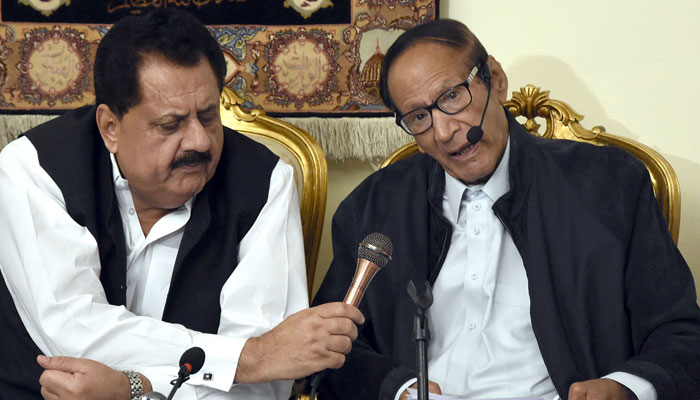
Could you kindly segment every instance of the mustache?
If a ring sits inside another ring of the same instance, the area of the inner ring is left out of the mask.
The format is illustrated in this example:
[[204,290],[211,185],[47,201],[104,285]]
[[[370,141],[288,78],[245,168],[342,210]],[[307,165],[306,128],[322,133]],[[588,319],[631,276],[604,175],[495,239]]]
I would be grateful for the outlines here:
[[200,164],[207,164],[211,161],[212,157],[210,152],[186,151],[181,157],[173,161],[170,166],[171,170],[179,167],[195,165]]

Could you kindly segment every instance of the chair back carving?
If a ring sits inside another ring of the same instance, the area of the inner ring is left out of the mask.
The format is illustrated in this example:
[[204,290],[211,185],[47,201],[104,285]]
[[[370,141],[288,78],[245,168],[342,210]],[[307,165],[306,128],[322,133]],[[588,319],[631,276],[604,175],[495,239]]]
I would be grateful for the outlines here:
[[325,156],[319,144],[305,131],[281,120],[269,116],[263,111],[258,109],[248,110],[242,108],[243,100],[229,88],[224,87],[221,97],[221,119],[224,126],[237,131],[268,147],[269,149],[294,168],[294,176],[299,195],[301,218],[304,240],[308,291],[310,296],[315,272],[326,203],[327,179],[327,166]]
[[[657,201],[666,220],[673,239],[677,244],[680,221],[680,186],[675,172],[668,161],[653,149],[637,141],[607,133],[603,126],[596,126],[589,130],[580,125],[583,115],[576,113],[567,103],[549,98],[549,91],[542,91],[537,87],[528,84],[517,92],[513,92],[512,98],[504,104],[514,116],[525,119],[522,125],[532,134],[548,138],[559,139],[566,139],[591,143],[595,145],[609,145],[621,148],[634,155],[644,163],[650,175]],[[383,162],[382,167],[407,157],[418,151],[416,143],[412,142],[400,148],[393,153]],[[545,123],[544,132],[540,134],[541,126],[536,119],[543,119]]]

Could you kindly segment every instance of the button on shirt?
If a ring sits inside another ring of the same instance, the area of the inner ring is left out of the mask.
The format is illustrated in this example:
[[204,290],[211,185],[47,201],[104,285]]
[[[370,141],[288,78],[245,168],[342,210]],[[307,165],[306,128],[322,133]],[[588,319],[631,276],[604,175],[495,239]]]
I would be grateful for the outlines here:
[[120,175],[114,155],[111,155],[115,193],[117,197],[125,238],[127,266],[127,308],[136,314],[161,319],[171,279],[173,268],[186,223],[189,219],[194,198],[189,199],[184,205],[160,218],[153,226],[147,236],[144,235],[132,198],[128,181]]
[[543,396],[546,400],[554,398],[556,393],[543,361],[532,330],[529,313],[530,304],[525,271],[522,259],[505,229],[491,209],[496,200],[509,191],[507,163],[509,152],[507,145],[502,161],[486,184],[467,186],[446,173],[446,185],[443,201],[444,216],[453,224],[453,233],[448,253],[434,286],[434,302],[429,311],[429,324],[432,336],[429,346],[429,379],[440,383],[443,393],[464,395],[475,398]]

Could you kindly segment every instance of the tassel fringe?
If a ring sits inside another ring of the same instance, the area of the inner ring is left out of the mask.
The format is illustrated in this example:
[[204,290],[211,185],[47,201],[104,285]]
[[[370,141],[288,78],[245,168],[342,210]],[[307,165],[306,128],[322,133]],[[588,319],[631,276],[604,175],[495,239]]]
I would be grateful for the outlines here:
[[282,118],[282,119],[310,133],[320,144],[328,159],[339,161],[350,158],[368,161],[382,160],[398,148],[412,141],[412,138],[399,128],[391,117],[383,118],[323,118],[315,117],[293,118]]
[[[310,133],[320,144],[328,159],[339,161],[346,159],[353,158],[365,161],[377,161],[385,158],[395,150],[411,141],[411,137],[398,128],[391,117],[383,118],[325,118],[313,117],[295,118],[287,117],[282,119]],[[23,114],[0,115],[0,149],[16,138],[22,133],[33,127],[56,117],[57,115]]]

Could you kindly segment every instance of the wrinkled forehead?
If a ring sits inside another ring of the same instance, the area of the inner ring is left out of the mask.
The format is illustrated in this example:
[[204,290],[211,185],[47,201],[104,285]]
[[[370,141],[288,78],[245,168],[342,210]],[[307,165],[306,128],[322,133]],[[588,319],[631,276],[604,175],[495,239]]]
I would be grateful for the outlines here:
[[[136,72],[136,80],[138,84],[139,94],[143,94],[143,89],[148,85],[161,83],[163,87],[169,86],[176,88],[181,84],[186,83],[190,80],[188,76],[196,71],[207,71],[208,78],[215,86],[219,85],[213,68],[206,57],[200,56],[195,63],[180,63],[172,60],[158,53],[148,52],[150,53],[143,54]],[[178,81],[172,79],[179,76],[185,78]],[[169,79],[173,80],[167,85]]]
[[205,58],[200,58],[197,63],[191,65],[175,63],[167,59],[150,57],[139,69],[138,74],[138,80],[140,88],[152,87],[157,86],[162,90],[167,90],[176,93],[183,90],[202,89],[212,89],[218,96],[219,92],[216,76],[213,69]]
[[447,44],[443,41],[423,39],[412,44],[401,51],[389,67],[387,74],[387,89],[395,105],[396,103],[396,85],[391,85],[398,80],[404,80],[406,74],[413,75],[416,86],[425,83],[424,77],[431,72],[441,69],[450,69],[457,75],[464,75],[464,71],[467,71],[473,67],[467,49],[460,48]]
[[133,115],[148,119],[158,118],[165,115],[193,115],[213,107],[218,109],[220,94],[214,72],[207,62],[202,59],[196,66],[182,66],[165,60],[151,58],[139,68],[138,78],[139,90],[139,101],[127,112]]

